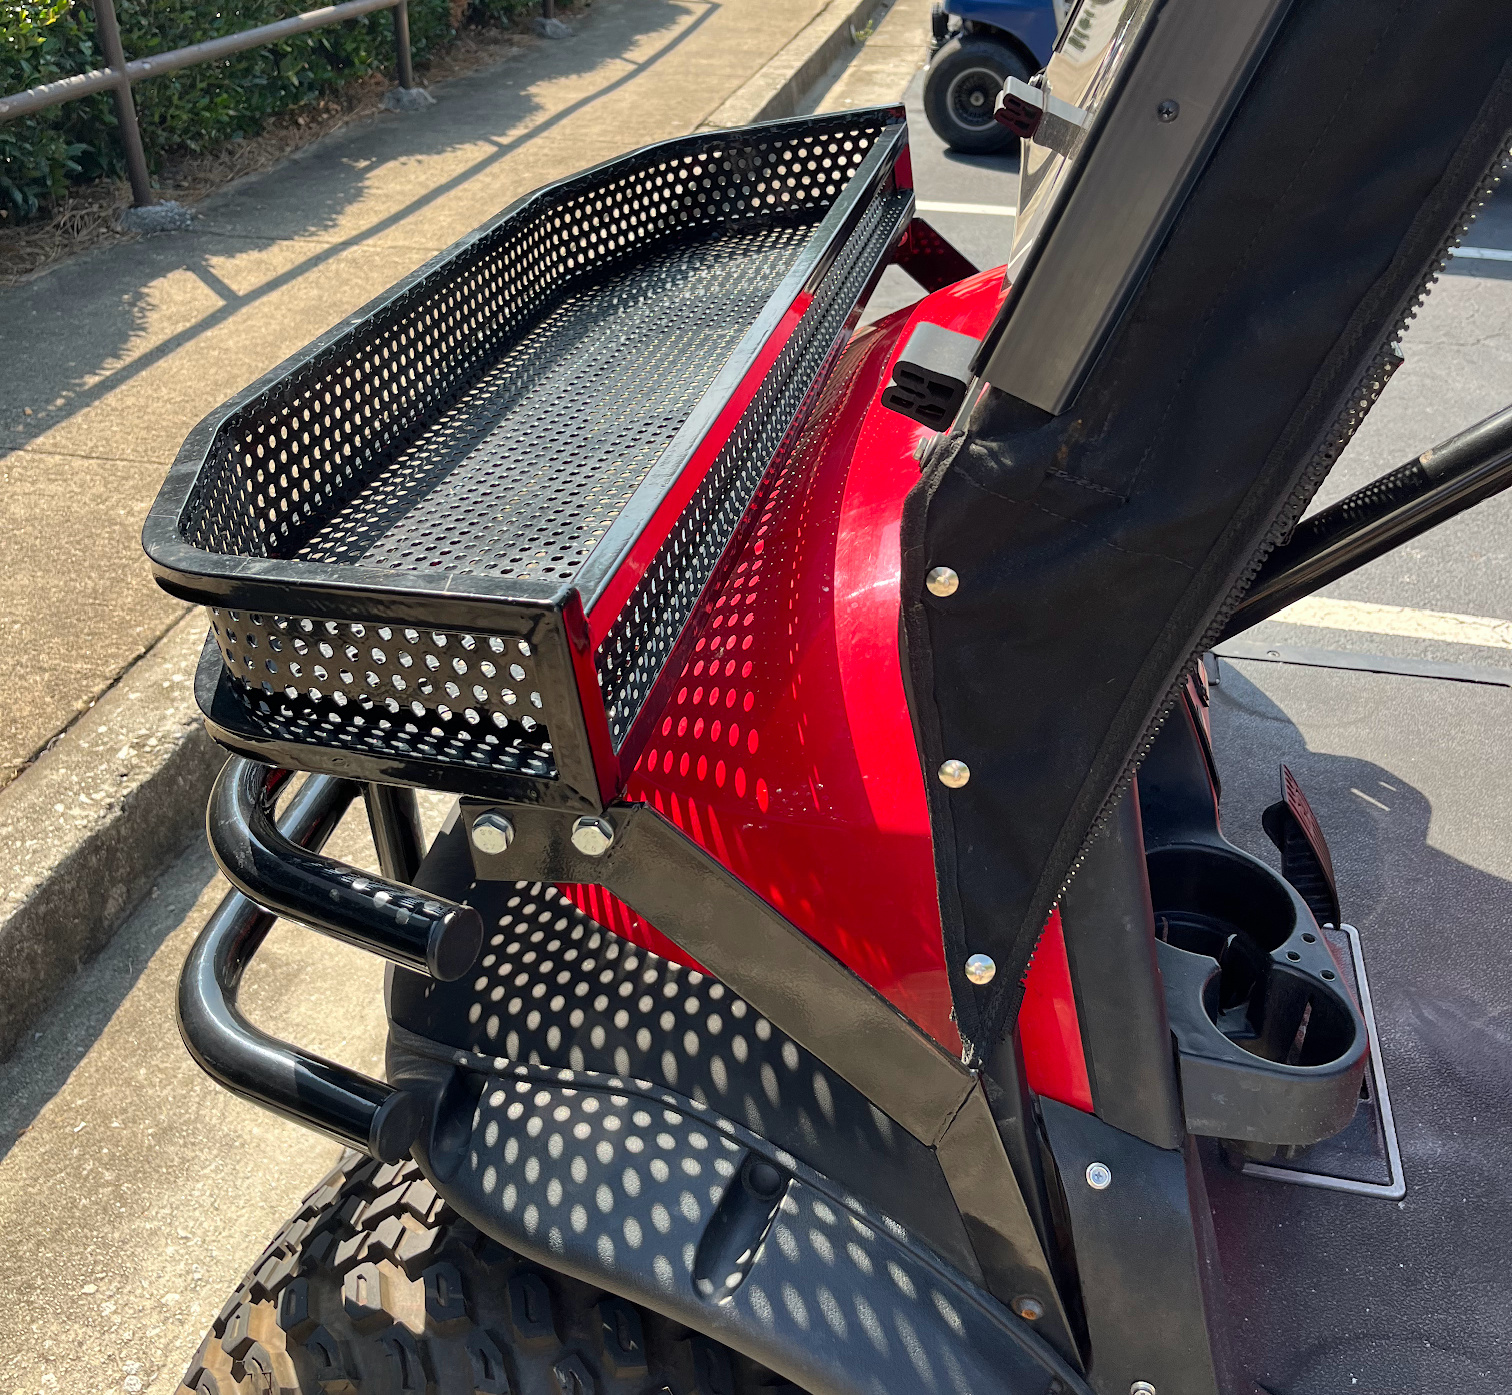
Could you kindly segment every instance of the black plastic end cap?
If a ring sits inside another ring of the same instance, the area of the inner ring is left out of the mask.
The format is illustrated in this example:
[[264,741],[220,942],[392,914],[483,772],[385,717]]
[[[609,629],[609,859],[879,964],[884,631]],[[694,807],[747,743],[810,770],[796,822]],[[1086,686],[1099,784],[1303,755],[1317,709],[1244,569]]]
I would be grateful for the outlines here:
[[383,1163],[395,1163],[406,1156],[426,1125],[427,1111],[425,1102],[418,1095],[397,1089],[377,1109],[370,1125],[367,1151]]
[[463,906],[447,913],[433,925],[426,950],[427,969],[432,978],[440,982],[454,981],[467,973],[477,961],[483,944],[484,926],[479,913],[471,907]]

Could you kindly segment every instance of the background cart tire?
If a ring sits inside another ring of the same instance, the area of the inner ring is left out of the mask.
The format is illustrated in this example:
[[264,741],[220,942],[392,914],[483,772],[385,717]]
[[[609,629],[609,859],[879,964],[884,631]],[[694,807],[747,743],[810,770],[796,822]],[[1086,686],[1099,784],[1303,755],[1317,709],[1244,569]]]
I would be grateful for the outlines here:
[[993,119],[994,100],[1009,75],[1028,80],[1028,68],[1015,52],[1002,44],[976,36],[956,36],[942,45],[929,66],[924,89],[924,106],[930,126],[954,151],[971,154],[999,154],[1017,150],[1018,139]]
[[384,1165],[350,1152],[281,1230],[224,1306],[187,1371],[180,1391],[203,1395],[517,1395],[636,1395],[668,1389],[682,1395],[802,1395],[797,1389],[746,1358],[661,1316],[524,1260],[487,1238],[443,1203],[413,1162]]

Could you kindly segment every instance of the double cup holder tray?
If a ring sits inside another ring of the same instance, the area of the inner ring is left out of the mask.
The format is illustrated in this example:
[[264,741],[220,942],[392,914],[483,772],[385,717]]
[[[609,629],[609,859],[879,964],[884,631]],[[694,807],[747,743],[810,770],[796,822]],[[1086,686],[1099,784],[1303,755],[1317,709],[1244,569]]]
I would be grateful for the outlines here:
[[202,421],[187,440],[150,514],[143,540],[162,586],[211,610],[212,634],[197,681],[197,698],[221,744],[276,766],[594,810],[618,790],[657,709],[658,685],[676,677],[685,625],[764,481],[789,445],[913,215],[903,110],[882,108],[684,137],[625,155],[527,196]]

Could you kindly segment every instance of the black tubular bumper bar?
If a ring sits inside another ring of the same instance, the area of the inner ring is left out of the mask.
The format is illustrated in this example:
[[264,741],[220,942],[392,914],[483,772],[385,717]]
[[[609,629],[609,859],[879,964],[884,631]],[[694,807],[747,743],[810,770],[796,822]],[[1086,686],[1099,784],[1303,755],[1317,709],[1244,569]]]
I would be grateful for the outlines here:
[[248,760],[235,758],[227,763],[212,792],[207,819],[208,840],[219,865],[232,884],[262,907],[444,982],[461,977],[477,960],[483,940],[482,920],[474,909],[416,891],[413,887],[361,872],[310,851],[279,831],[272,814],[273,798],[288,773]]
[[[209,842],[222,869],[235,887],[212,916],[189,954],[180,981],[177,1018],[188,1051],[206,1072],[232,1092],[388,1162],[404,1156],[421,1128],[424,1110],[418,1100],[374,1079],[268,1036],[245,1020],[235,1004],[242,974],[279,914],[447,982],[467,972],[481,949],[483,930],[478,912],[320,856],[320,849],[363,787],[335,776],[310,776],[275,823],[272,802],[289,773],[240,758],[228,761],[211,797],[208,820]],[[384,868],[410,876],[419,860],[419,828],[408,792],[366,791]]]
[[[227,1089],[289,1119],[388,1162],[404,1156],[421,1129],[424,1109],[417,1099],[358,1072],[279,1041],[248,1023],[236,1006],[241,976],[277,917],[238,891],[231,891],[211,917],[187,957],[178,988],[178,1025],[185,1045],[200,1067]],[[293,798],[279,825],[281,834],[309,856],[322,846],[360,790],[357,784],[331,776],[312,776]],[[250,763],[232,760],[231,767]]]
[[1289,604],[1329,584],[1475,504],[1512,486],[1512,410],[1509,406],[1299,524],[1288,542],[1270,554],[1220,638],[1228,639],[1267,618]]

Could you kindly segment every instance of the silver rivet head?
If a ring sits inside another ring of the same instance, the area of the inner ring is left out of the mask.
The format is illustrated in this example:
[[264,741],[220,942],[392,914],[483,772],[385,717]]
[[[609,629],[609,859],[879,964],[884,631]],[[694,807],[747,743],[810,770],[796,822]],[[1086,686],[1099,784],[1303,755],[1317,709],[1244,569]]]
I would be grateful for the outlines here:
[[515,832],[513,824],[506,816],[495,812],[484,812],[473,821],[471,837],[474,846],[485,855],[498,855],[506,851],[514,840]]
[[966,975],[972,983],[980,986],[988,984],[994,977],[996,969],[994,960],[985,954],[977,953],[971,955],[967,960],[965,966]]
[[1013,1311],[1023,1320],[1031,1322],[1036,1321],[1044,1315],[1045,1309],[1043,1303],[1035,1297],[1026,1295],[1021,1295],[1014,1298],[1012,1302]]
[[574,823],[571,836],[572,845],[580,852],[588,856],[597,857],[607,852],[614,840],[614,828],[605,818],[594,816],[583,816]]
[[951,758],[943,762],[938,770],[938,777],[941,783],[950,788],[960,788],[967,784],[970,778],[970,770],[968,765],[959,759]]
[[1157,1395],[1156,1387],[1148,1381],[1136,1380],[1131,1384],[1130,1395]]
[[947,597],[953,595],[959,587],[959,576],[952,568],[940,566],[930,570],[926,577],[926,587],[931,594],[937,597]]
[[1086,1170],[1086,1179],[1089,1186],[1096,1190],[1104,1190],[1110,1186],[1112,1179],[1111,1169],[1104,1163],[1095,1161],[1089,1164]]

